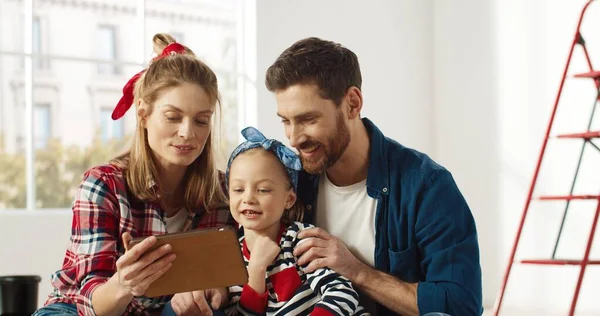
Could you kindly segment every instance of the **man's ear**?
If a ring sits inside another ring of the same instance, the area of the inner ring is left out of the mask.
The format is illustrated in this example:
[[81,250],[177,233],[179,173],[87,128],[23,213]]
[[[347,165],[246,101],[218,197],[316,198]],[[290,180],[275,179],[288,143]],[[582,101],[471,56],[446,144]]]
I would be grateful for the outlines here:
[[297,197],[296,193],[292,190],[289,191],[291,191],[288,196],[286,200],[285,208],[288,209],[289,209],[293,206],[296,201]]
[[345,96],[346,102],[348,105],[348,119],[360,118],[360,113],[362,109],[363,102],[363,98],[361,90],[358,87],[352,86],[347,91]]

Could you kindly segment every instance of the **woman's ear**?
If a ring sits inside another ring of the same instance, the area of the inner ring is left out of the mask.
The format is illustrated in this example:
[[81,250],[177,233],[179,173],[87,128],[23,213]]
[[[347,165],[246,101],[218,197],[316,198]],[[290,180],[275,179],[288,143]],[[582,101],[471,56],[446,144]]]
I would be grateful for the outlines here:
[[137,114],[140,120],[140,125],[141,123],[142,127],[146,128],[146,116],[147,104],[141,99],[136,103],[138,103],[136,109],[137,107]]
[[290,209],[295,204],[297,197],[296,193],[292,190],[290,190],[290,192],[286,200],[285,209]]

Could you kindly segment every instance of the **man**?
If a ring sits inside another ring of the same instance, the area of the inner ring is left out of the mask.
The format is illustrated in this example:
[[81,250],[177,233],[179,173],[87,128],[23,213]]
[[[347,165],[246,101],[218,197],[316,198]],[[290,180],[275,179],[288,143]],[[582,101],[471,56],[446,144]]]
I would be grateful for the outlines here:
[[309,271],[327,266],[349,279],[361,293],[361,302],[375,315],[421,315],[431,312],[442,312],[455,316],[479,315],[483,313],[481,274],[476,226],[470,210],[449,172],[424,154],[403,146],[388,138],[369,120],[360,116],[363,103],[359,62],[355,54],[339,44],[317,38],[307,38],[297,42],[283,52],[266,72],[266,86],[276,96],[277,108],[291,145],[298,150],[306,173],[300,179],[299,196],[306,206],[305,220],[316,224],[320,228],[304,231],[300,237],[309,239],[296,247],[295,254]]

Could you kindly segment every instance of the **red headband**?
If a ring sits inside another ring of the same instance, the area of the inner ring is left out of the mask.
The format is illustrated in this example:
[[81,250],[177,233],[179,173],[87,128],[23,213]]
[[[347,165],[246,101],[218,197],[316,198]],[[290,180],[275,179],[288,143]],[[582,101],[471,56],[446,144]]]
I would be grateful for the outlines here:
[[[134,88],[135,84],[140,77],[146,69],[144,69],[138,73],[133,76],[125,85],[123,89],[123,95],[117,104],[111,116],[113,120],[117,120],[124,116],[129,109],[133,103],[134,95]],[[158,56],[152,59],[151,62],[164,57],[175,54],[180,54],[185,52],[185,47],[178,43],[171,43],[163,49],[162,53]]]

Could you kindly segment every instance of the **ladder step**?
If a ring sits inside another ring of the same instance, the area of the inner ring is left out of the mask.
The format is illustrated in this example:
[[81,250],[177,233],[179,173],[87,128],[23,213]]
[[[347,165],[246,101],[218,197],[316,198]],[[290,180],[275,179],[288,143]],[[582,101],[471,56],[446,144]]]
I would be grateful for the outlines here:
[[[581,265],[583,261],[584,260],[578,260],[558,259],[528,259],[518,261],[522,264],[527,264],[548,265]],[[596,265],[600,264],[600,260],[589,260],[587,264],[590,265]]]
[[600,195],[565,195],[563,196],[541,196],[537,198],[540,200],[589,200],[600,199]]
[[556,138],[578,138],[585,139],[600,138],[600,131],[591,131],[589,132],[565,134],[563,134],[557,135]]
[[592,72],[580,73],[573,76],[576,78],[591,78],[596,79],[600,78],[600,71],[590,71]]

